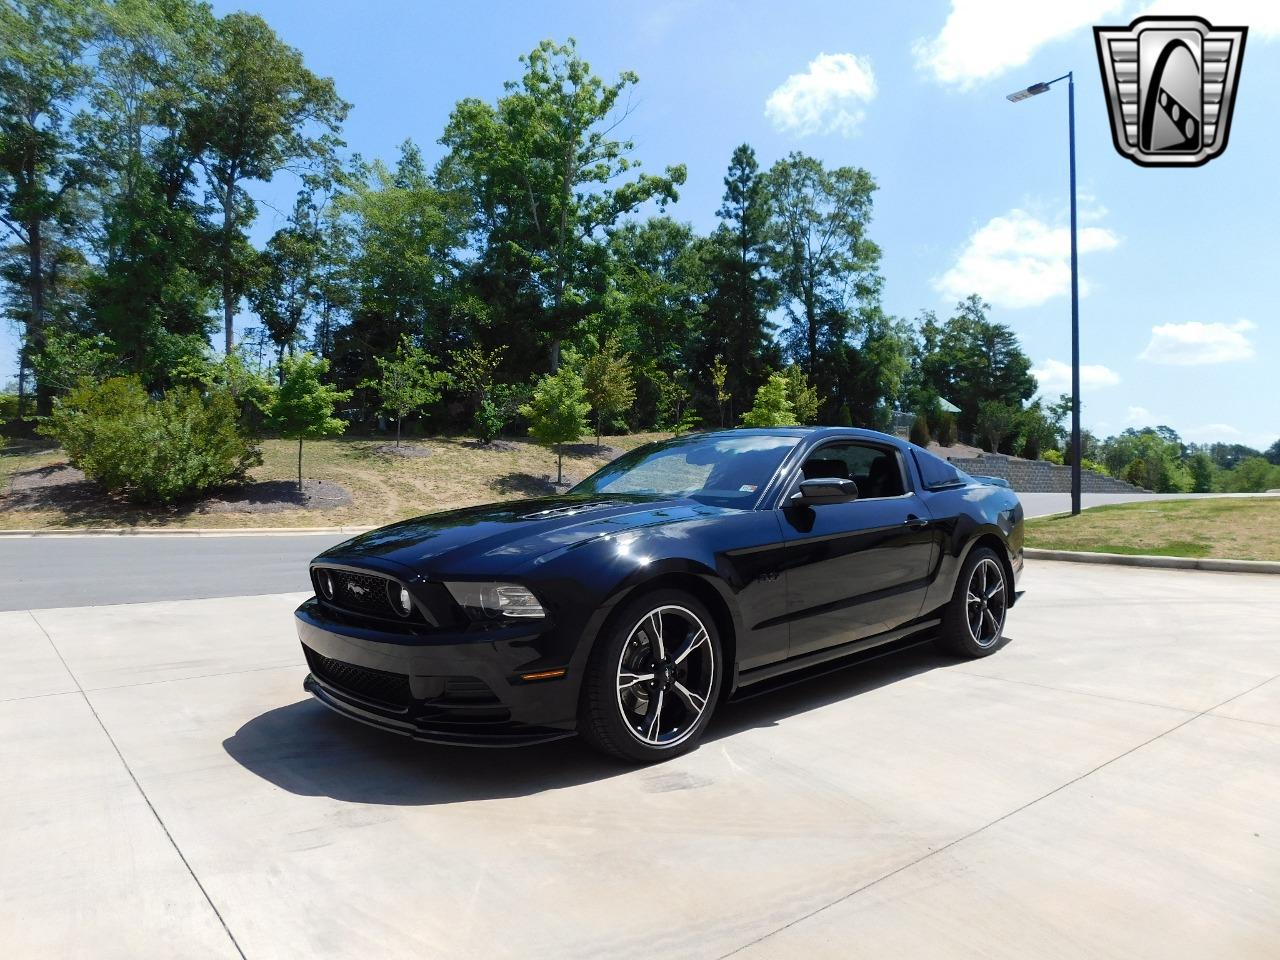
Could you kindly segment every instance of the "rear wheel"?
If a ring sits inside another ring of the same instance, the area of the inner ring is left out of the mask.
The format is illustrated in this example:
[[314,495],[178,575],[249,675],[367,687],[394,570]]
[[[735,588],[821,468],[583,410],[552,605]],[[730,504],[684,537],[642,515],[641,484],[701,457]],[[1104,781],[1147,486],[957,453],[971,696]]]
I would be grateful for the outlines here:
[[987,656],[999,648],[1004,642],[1003,632],[1012,588],[1000,559],[994,551],[986,547],[978,547],[971,551],[962,569],[951,601],[945,610],[938,646],[947,653],[970,658]]
[[584,678],[580,730],[592,745],[605,752],[633,762],[652,762],[676,756],[693,748],[709,721],[720,692],[723,670],[720,642],[713,618],[697,599],[682,591],[658,589],[627,603],[596,642]]

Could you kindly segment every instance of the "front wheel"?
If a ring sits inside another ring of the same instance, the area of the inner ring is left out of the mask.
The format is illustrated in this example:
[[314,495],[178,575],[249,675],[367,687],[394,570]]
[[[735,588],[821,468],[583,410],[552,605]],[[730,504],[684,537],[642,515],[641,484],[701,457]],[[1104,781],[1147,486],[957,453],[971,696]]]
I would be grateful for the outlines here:
[[582,734],[595,747],[614,756],[638,763],[659,761],[684,753],[695,745],[709,721],[718,698],[724,670],[719,636],[712,616],[696,598],[681,591],[659,589],[628,602],[597,640],[584,679],[580,726]]
[[987,547],[978,547],[971,551],[963,566],[952,598],[945,611],[941,630],[937,643],[944,652],[968,658],[988,656],[1002,645],[1004,628],[1012,587],[1008,582],[1004,566],[996,553]]

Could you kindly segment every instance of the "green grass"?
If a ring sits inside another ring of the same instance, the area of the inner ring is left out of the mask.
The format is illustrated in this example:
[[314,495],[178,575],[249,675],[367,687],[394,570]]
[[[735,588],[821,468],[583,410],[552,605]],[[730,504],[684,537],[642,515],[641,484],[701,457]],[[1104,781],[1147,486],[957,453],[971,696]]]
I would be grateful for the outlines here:
[[[556,457],[551,451],[527,440],[508,438],[514,449],[479,449],[466,437],[411,438],[405,441],[430,448],[429,457],[405,458],[379,454],[376,449],[390,442],[382,437],[374,439],[343,438],[306,442],[302,474],[307,478],[334,481],[352,493],[351,504],[318,510],[292,509],[269,513],[198,513],[190,507],[145,508],[107,497],[68,509],[0,510],[0,529],[55,529],[129,526],[150,527],[260,527],[369,526],[449,508],[524,497],[542,492],[543,477],[556,477]],[[7,493],[13,473],[66,462],[64,453],[48,442],[12,442],[0,452],[0,494]],[[262,442],[263,464],[250,473],[253,480],[296,479],[297,442],[271,439]],[[590,453],[565,454],[565,480],[580,480],[610,459]],[[670,434],[643,433],[602,438],[605,446],[626,450]]]
[[1174,500],[1110,505],[1088,509],[1077,517],[1064,515],[1028,520],[1026,545],[1035,548],[1140,555],[1280,561],[1280,498],[1232,498],[1218,499]]

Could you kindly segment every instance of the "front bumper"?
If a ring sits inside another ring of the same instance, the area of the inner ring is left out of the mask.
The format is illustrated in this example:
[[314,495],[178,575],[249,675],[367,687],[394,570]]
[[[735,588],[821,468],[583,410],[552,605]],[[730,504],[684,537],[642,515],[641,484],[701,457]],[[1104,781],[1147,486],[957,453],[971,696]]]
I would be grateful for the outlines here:
[[354,720],[419,740],[439,743],[492,746],[518,746],[572,736],[576,731],[577,684],[571,675],[551,680],[522,681],[519,675],[546,668],[544,624],[520,624],[482,630],[389,632],[338,614],[313,597],[298,608],[294,619],[310,670],[303,687],[325,706]]

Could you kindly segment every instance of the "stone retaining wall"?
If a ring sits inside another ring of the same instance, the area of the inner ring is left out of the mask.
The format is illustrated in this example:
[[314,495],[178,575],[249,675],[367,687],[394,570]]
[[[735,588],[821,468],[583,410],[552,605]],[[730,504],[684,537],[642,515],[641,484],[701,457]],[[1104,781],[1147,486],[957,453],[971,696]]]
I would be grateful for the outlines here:
[[[1069,493],[1071,489],[1071,467],[1044,461],[1034,461],[988,453],[974,458],[947,458],[958,468],[968,473],[1000,477],[1008,480],[1015,491],[1031,493]],[[1083,470],[1081,476],[1082,493],[1140,493],[1145,491],[1129,483],[1088,470]]]

